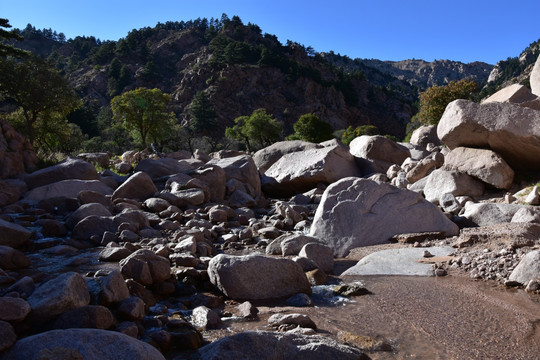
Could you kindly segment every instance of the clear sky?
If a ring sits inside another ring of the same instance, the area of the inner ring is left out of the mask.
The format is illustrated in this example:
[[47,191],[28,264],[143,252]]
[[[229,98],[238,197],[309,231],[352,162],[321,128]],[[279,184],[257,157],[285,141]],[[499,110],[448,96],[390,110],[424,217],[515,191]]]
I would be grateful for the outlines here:
[[518,56],[523,49],[540,38],[540,0],[503,1],[499,0],[321,0],[300,1],[290,0],[143,0],[0,0],[0,17],[9,19],[12,26],[22,29],[29,23],[40,29],[51,28],[71,38],[79,35],[94,36],[102,40],[116,40],[126,36],[130,30],[148,26],[153,27],[157,22],[189,20],[200,17],[219,18],[224,12],[230,17],[238,15],[244,23],[250,22],[259,25],[263,32],[276,35],[282,43],[291,40],[314,48],[317,52],[333,51],[354,58],[371,58],[384,60],[423,59],[429,61],[436,59],[447,59],[465,62],[482,61],[492,64],[510,57]]

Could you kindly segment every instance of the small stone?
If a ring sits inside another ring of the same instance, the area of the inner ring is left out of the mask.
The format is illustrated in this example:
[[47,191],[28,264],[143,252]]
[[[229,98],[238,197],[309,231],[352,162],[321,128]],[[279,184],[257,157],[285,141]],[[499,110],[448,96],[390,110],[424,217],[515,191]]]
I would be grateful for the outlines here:
[[429,258],[433,257],[433,253],[432,255],[428,250],[424,250],[423,255],[424,258]]
[[371,294],[371,292],[363,286],[359,284],[353,283],[349,284],[343,284],[336,286],[333,290],[334,294],[338,295],[347,296],[360,296],[364,295]]
[[289,325],[300,326],[306,328],[311,328],[316,330],[317,328],[316,324],[312,320],[310,317],[304,314],[293,313],[291,314],[275,314],[271,316],[268,320],[268,324],[273,327],[279,327],[282,325]]

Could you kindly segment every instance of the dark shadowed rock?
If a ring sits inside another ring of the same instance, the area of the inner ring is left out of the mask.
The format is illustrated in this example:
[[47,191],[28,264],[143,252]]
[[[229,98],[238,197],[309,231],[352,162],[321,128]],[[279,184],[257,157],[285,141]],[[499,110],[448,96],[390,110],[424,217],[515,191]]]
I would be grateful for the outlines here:
[[110,310],[106,307],[98,305],[88,305],[62,313],[55,321],[53,327],[56,329],[81,328],[109,329],[114,326],[115,322],[116,322],[114,317]]
[[30,260],[24,253],[20,251],[7,246],[0,245],[0,268],[7,270],[27,268],[31,264]]
[[112,216],[111,211],[103,205],[98,203],[92,203],[88,204],[81,205],[67,220],[65,225],[69,228],[73,229],[78,222],[89,216],[109,217]]
[[214,159],[208,162],[207,165],[216,165],[223,169],[226,175],[227,181],[234,179],[243,185],[242,187],[237,189],[245,192],[254,198],[261,196],[261,183],[258,171],[252,157],[247,155],[241,155],[239,156],[222,159]]
[[154,347],[146,343],[121,333],[106,330],[94,329],[67,329],[65,330],[54,330],[27,337],[18,341],[11,349],[0,356],[1,360],[55,359],[98,360],[108,359],[121,360],[132,360],[136,359],[153,360],[164,360],[163,355]]
[[136,199],[142,201],[143,201],[152,196],[158,191],[150,176],[149,176],[143,172],[137,172],[130,177],[121,185],[116,189],[112,195],[113,200],[120,198]]
[[78,195],[81,191],[90,190],[106,195],[111,195],[114,190],[99,180],[74,180],[64,180],[39,187],[33,189],[24,195],[24,199],[38,202],[44,200],[61,197],[76,199]]
[[108,306],[112,304],[118,303],[126,299],[130,296],[129,290],[123,277],[119,270],[115,270],[105,277],[99,278],[97,279],[100,285],[101,290],[98,295],[98,302],[102,305]]
[[9,246],[9,247],[18,248],[27,245],[32,234],[32,232],[21,226],[17,224],[13,223],[0,219],[0,245]]
[[84,278],[78,273],[70,272],[61,275],[39,286],[28,299],[28,302],[32,308],[31,315],[34,318],[45,320],[51,319],[67,311],[80,307],[88,305],[90,301],[90,295]]
[[120,272],[127,278],[131,278],[140,283],[145,285],[149,285],[166,280],[170,278],[170,261],[167,259],[156,254],[150,250],[142,249],[135,252],[120,262]]
[[336,256],[345,256],[352,248],[370,245],[386,243],[392,236],[402,233],[433,231],[444,231],[448,236],[457,235],[459,228],[453,223],[434,205],[415,192],[399,189],[386,183],[380,184],[368,179],[352,178],[347,178],[332,184],[326,189],[320,204],[316,212],[310,232],[311,235],[324,241],[333,249]]
[[343,360],[351,359],[358,360],[370,359],[362,351],[356,348],[340,344],[333,340],[327,337],[317,336],[311,336],[283,333],[256,331],[246,331],[235,335],[223,338],[199,349],[199,355],[202,360],[217,360],[234,359],[238,360],[265,359],[284,359],[299,360],[303,359],[318,360],[338,359]]
[[157,159],[144,159],[136,166],[135,171],[138,172],[144,172],[153,179],[156,179],[165,176],[189,171],[193,169],[192,165],[187,162],[182,160],[178,160],[171,158],[161,158]]
[[0,320],[5,321],[17,323],[25,319],[25,317],[29,314],[31,309],[30,306],[26,300],[19,298],[10,297],[4,296],[6,297],[0,297]]
[[[16,341],[17,340],[17,336],[13,327],[10,323],[4,321],[0,321],[0,352],[1,352],[11,347]],[[6,358],[6,360],[8,359],[10,358]]]
[[36,171],[26,176],[25,180],[30,190],[36,188],[64,180],[71,180],[75,179],[84,180],[98,180],[99,176],[93,165],[81,159],[73,157],[68,157],[59,164]]

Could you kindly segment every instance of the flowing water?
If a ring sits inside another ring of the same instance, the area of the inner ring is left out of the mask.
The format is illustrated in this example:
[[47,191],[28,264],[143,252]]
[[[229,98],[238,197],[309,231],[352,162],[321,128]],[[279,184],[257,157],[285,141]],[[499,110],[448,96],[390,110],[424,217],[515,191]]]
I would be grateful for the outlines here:
[[335,337],[339,330],[359,335],[383,339],[392,346],[392,352],[372,352],[368,355],[373,359],[520,359],[529,360],[540,359],[540,296],[526,293],[521,290],[509,290],[491,283],[477,282],[461,277],[428,278],[422,277],[411,277],[365,276],[345,278],[346,282],[360,279],[373,294],[354,298],[355,302],[339,302],[335,305],[321,305],[310,308],[299,308],[268,306],[260,306],[260,317],[258,321],[231,324],[228,333],[251,329],[267,330],[266,319],[274,312],[298,312],[307,314],[316,322],[320,334]]

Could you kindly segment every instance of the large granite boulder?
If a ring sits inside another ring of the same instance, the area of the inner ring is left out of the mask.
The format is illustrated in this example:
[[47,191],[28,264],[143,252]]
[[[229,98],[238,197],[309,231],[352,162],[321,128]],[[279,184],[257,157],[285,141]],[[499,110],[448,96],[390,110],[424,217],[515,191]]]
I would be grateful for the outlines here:
[[426,199],[431,202],[437,204],[444,194],[451,194],[454,196],[467,196],[474,197],[481,196],[484,192],[485,187],[483,183],[477,180],[471,176],[460,172],[441,169],[436,169],[428,175],[423,191]]
[[120,198],[124,198],[135,199],[142,201],[146,200],[148,198],[153,196],[158,190],[150,176],[143,172],[137,172],[131,176],[121,185],[116,189],[112,195],[113,200]]
[[523,209],[528,209],[535,210],[534,206],[521,205],[517,204],[493,203],[479,203],[467,202],[460,215],[468,219],[478,226],[488,226],[498,224],[511,222],[516,213]]
[[346,360],[350,359],[359,360],[370,359],[360,349],[340,344],[333,340],[327,337],[311,335],[311,336],[283,333],[259,331],[246,331],[238,334],[223,338],[199,349],[198,354],[201,360],[235,359],[236,360],[265,359],[293,359],[298,360],[302,359],[319,360],[335,359]]
[[256,152],[253,157],[255,163],[260,173],[263,174],[277,161],[284,155],[289,153],[319,148],[323,146],[314,143],[298,140],[294,140],[292,141],[285,141],[277,142]]
[[345,177],[356,176],[360,176],[360,172],[353,157],[343,145],[334,145],[285,154],[266,171],[263,178],[263,189],[266,193],[276,197],[285,197],[304,192],[315,188],[319,183],[330,184]]
[[188,173],[192,178],[197,179],[205,185],[208,190],[209,194],[209,201],[214,202],[219,202],[223,200],[225,196],[226,188],[226,183],[227,179],[225,171],[220,167],[216,165],[206,164]]
[[440,145],[441,143],[440,139],[437,136],[437,125],[430,125],[428,126],[421,126],[413,131],[410,140],[410,144],[417,146],[426,147],[430,143],[436,145]]
[[424,199],[421,195],[412,191],[400,189],[385,183],[380,184],[372,180],[356,178],[346,178],[331,185],[325,191],[315,215],[309,234],[327,243],[334,251],[335,255],[341,257],[346,255],[352,248],[385,243],[394,235],[405,233],[434,231],[443,232],[448,236],[457,235],[459,231],[458,226],[452,222],[433,204]]
[[124,277],[133,279],[139,283],[145,285],[150,285],[167,280],[171,277],[170,265],[170,261],[162,256],[156,255],[153,251],[145,249],[140,249],[119,262],[121,272]]
[[223,169],[225,173],[227,181],[227,188],[229,188],[229,184],[232,183],[234,190],[232,191],[228,190],[230,196],[235,191],[241,191],[249,195],[255,199],[259,198],[261,195],[261,183],[258,170],[252,157],[247,155],[240,155],[238,156],[221,159],[213,159],[208,162],[207,165],[215,165]]
[[97,192],[106,195],[111,195],[114,190],[99,180],[86,180],[72,179],[70,180],[64,180],[35,188],[26,193],[24,197],[27,200],[39,202],[40,201],[59,197],[72,198],[76,199],[80,192],[88,190]]
[[452,170],[465,173],[499,189],[510,189],[514,178],[514,172],[506,162],[506,161],[497,154],[490,150],[478,149],[461,147],[457,147],[445,156],[445,161],[444,165],[445,169]]
[[87,285],[84,279],[80,274],[73,272],[67,272],[39,286],[27,300],[31,307],[30,317],[44,321],[49,320],[67,311],[88,305],[90,301],[90,296]]
[[256,254],[244,256],[236,256],[221,254],[213,257],[208,266],[208,272],[211,282],[215,285],[227,296],[232,299],[257,300],[286,297],[299,293],[311,293],[311,287],[300,265],[289,259],[268,257]]
[[164,356],[154,347],[149,344],[119,332],[97,329],[68,329],[64,330],[53,330],[24,338],[16,342],[14,346],[0,356],[0,360],[57,359],[73,359],[96,360],[112,359],[117,360],[165,360]]
[[530,76],[530,82],[531,90],[534,95],[540,96],[540,55],[537,59]]
[[406,158],[411,156],[409,149],[383,136],[377,135],[372,136],[366,135],[362,135],[352,140],[349,146],[351,154],[355,156],[365,175],[372,173],[381,173],[385,174],[390,166],[394,164],[401,165]]
[[72,157],[69,157],[60,163],[53,166],[41,169],[30,174],[25,177],[25,181],[30,190],[39,187],[64,180],[70,180],[74,179],[85,180],[98,180],[99,176],[94,166],[91,164],[81,159]]
[[103,205],[98,203],[90,203],[81,205],[78,209],[69,216],[66,221],[66,226],[72,230],[78,222],[89,216],[103,216],[107,217],[112,216],[111,211]]
[[533,109],[540,110],[540,99],[529,90],[526,86],[519,84],[513,84],[502,89],[497,92],[486,99],[482,101],[482,104],[493,102],[509,103],[531,108]]
[[455,100],[448,105],[438,125],[437,132],[440,139],[451,149],[458,147],[465,147],[491,149],[498,154],[515,170],[522,170],[533,171],[540,170],[540,163],[538,159],[540,155],[540,111],[516,105],[496,102],[480,104],[465,100]]

